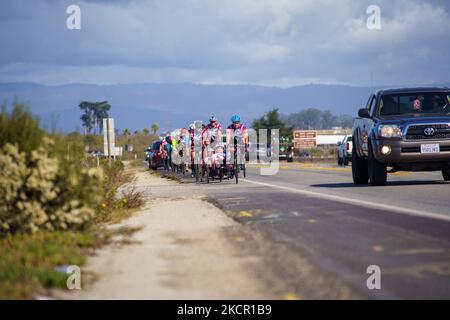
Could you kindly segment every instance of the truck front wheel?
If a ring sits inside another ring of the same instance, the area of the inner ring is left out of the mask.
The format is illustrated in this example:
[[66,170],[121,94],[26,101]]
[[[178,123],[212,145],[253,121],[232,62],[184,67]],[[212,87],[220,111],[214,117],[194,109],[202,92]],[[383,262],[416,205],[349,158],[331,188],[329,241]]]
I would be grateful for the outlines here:
[[359,158],[357,154],[356,153],[356,148],[353,148],[352,153],[352,172],[353,180],[354,184],[360,185],[361,184],[367,184],[369,179],[368,174],[368,167],[367,160],[363,158]]
[[443,177],[445,181],[450,181],[450,169],[446,170],[442,170]]
[[385,165],[381,163],[376,160],[373,154],[372,146],[370,145],[369,144],[368,161],[368,176],[369,174],[370,185],[375,186],[382,186],[386,184],[387,178],[387,170],[386,165]]

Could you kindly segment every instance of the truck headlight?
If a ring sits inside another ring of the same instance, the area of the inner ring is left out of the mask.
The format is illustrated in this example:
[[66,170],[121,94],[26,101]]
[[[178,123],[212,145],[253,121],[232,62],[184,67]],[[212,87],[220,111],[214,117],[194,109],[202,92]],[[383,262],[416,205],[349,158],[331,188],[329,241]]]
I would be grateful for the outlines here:
[[378,128],[378,133],[379,137],[388,138],[401,138],[402,136],[402,132],[399,126],[395,125],[380,125]]

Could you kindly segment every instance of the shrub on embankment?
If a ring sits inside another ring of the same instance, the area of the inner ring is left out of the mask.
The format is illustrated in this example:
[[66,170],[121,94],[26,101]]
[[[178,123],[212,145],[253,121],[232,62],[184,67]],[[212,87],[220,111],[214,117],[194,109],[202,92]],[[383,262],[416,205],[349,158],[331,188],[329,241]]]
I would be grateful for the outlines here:
[[22,232],[34,232],[38,230],[80,230],[87,226],[95,215],[95,209],[101,198],[102,174],[101,169],[83,167],[80,161],[83,157],[82,150],[74,151],[65,155],[60,150],[68,147],[70,138],[57,137],[53,139],[47,135],[39,128],[38,121],[28,113],[22,105],[16,103],[13,110],[10,114],[3,108],[0,118],[0,185],[0,236]]
[[65,288],[68,275],[64,270],[67,265],[83,265],[87,248],[95,248],[109,241],[113,232],[122,233],[126,236],[130,234],[130,230],[108,231],[97,223],[116,222],[130,214],[130,209],[134,209],[142,203],[141,195],[131,190],[124,192],[118,192],[118,188],[131,179],[125,174],[123,165],[119,160],[109,169],[106,161],[101,161],[98,169],[94,158],[88,158],[85,152],[88,140],[77,132],[68,135],[50,134],[40,128],[38,120],[30,114],[24,106],[15,102],[10,112],[3,106],[0,115],[0,299],[8,299],[35,298],[38,293],[47,294],[46,288],[60,287]]

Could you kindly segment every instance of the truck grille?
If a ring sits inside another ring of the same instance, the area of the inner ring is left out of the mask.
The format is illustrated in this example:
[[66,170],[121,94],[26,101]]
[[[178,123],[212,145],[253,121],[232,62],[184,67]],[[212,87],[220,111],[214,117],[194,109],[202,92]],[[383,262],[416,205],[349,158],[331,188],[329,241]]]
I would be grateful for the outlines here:
[[[414,125],[409,127],[406,135],[406,139],[411,140],[416,140],[439,139],[450,139],[450,124],[434,124],[432,125]],[[428,129],[429,134],[425,134],[425,129]]]
[[[402,148],[401,149],[401,153],[419,153],[421,152],[421,148],[419,147],[404,147]],[[450,146],[441,146],[440,148],[440,152],[449,152],[450,150]]]

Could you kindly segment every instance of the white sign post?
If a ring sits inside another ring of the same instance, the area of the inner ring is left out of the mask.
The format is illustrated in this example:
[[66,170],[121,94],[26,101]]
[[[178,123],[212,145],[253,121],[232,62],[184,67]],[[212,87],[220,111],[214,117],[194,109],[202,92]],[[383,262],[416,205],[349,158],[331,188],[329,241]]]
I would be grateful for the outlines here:
[[115,138],[114,123],[114,119],[112,118],[104,118],[103,121],[104,143],[104,155],[108,157],[108,161],[109,167],[111,164],[111,158],[114,154],[115,148]]

